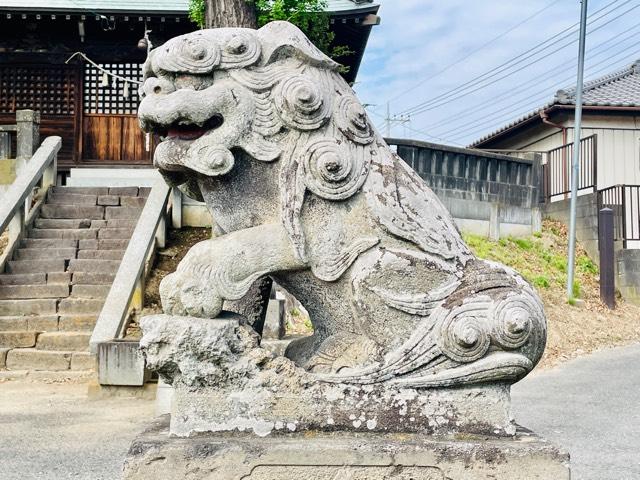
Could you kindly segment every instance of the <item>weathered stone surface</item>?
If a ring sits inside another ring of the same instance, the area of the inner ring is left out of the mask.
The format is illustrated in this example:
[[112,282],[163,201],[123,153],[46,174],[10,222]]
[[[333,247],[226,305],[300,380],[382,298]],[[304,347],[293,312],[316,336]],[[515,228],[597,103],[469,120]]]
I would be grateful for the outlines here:
[[76,248],[21,248],[16,251],[15,255],[15,259],[20,260],[54,259],[60,258],[63,259],[69,259],[76,258]]
[[70,366],[71,353],[67,352],[47,351],[25,348],[10,350],[7,355],[6,364],[7,368],[11,370],[32,370],[49,371],[68,370]]
[[19,348],[32,347],[36,344],[36,340],[38,335],[37,332],[29,331],[0,331],[0,347]]
[[59,331],[80,331],[91,332],[95,326],[98,316],[98,312],[93,314],[64,314],[59,317]]
[[33,285],[42,284],[46,283],[46,273],[31,273],[29,274],[0,274],[0,285]]
[[70,370],[94,370],[96,363],[96,357],[88,352],[74,352],[71,357]]
[[25,316],[4,316],[0,318],[0,331],[24,331],[28,330],[27,317]]
[[7,300],[8,299],[33,299],[56,298],[61,298],[69,296],[69,288],[67,285],[57,284],[48,284],[46,285],[20,285],[0,286],[0,298]]
[[108,194],[109,187],[73,187],[59,186],[50,187],[53,194],[67,194],[96,195],[104,195]]
[[103,220],[97,219],[99,220],[91,220],[91,228],[96,229],[103,228],[107,226],[107,220]]
[[7,272],[12,274],[31,273],[54,272],[64,272],[65,268],[65,259],[54,259],[52,260],[44,259],[38,260],[16,260],[7,262]]
[[167,435],[167,418],[156,420],[153,426],[134,440],[125,461],[123,480],[155,480],[159,478],[177,478],[229,480],[289,480],[293,479],[316,480],[350,479],[355,480],[570,480],[568,455],[522,428],[513,439],[488,439],[469,435],[461,438],[433,437],[415,434],[398,435],[367,433],[360,434],[328,433],[293,433],[262,439],[247,435],[208,434],[188,439],[175,438]]
[[55,239],[51,238],[41,239],[33,239],[29,238],[25,239],[21,242],[21,246],[27,249],[47,249],[76,248],[78,245],[78,240],[72,239]]
[[93,239],[97,238],[98,229],[83,228],[79,229],[32,229],[29,234],[30,238],[43,239],[47,238],[52,239]]
[[83,351],[88,350],[90,334],[85,332],[46,332],[39,335],[37,340],[36,347],[39,350],[68,351]]
[[107,228],[103,228],[99,230],[98,239],[129,239],[133,232],[133,228],[113,228],[109,227]]
[[99,299],[76,298],[70,297],[60,301],[59,308],[59,312],[61,315],[72,314],[96,314],[100,312],[104,301]]
[[0,348],[0,369],[4,369],[6,366],[6,358],[7,354],[10,349],[11,348]]
[[68,228],[72,229],[89,228],[91,225],[91,220],[85,219],[57,219],[39,218],[35,220],[35,227],[39,229],[64,229]]
[[137,187],[110,187],[109,190],[109,195],[128,196],[137,196],[138,194],[139,188]]
[[73,273],[78,272],[91,272],[112,273],[116,273],[121,262],[117,260],[83,259],[72,259],[69,263],[68,271]]
[[47,280],[47,284],[63,284],[68,286],[71,280],[71,272],[50,272],[46,274]]
[[106,207],[105,217],[107,220],[114,219],[136,219],[139,217],[142,210],[141,208],[132,208],[124,206],[120,207]]
[[123,196],[121,199],[121,205],[124,207],[131,207],[139,209],[143,208],[146,202],[146,197],[137,197]]
[[80,284],[103,285],[111,285],[115,278],[115,273],[89,272],[74,272],[73,275],[73,284]]
[[275,358],[267,351],[257,347],[258,337],[237,315],[226,313],[214,321],[202,319],[161,315],[142,318],[140,323],[144,333],[140,345],[146,355],[149,368],[157,370],[175,389],[171,425],[172,434],[186,436],[205,431],[248,430],[260,435],[267,435],[292,425],[294,429],[314,430],[445,433],[458,432],[498,435],[512,435],[515,429],[511,422],[508,385],[502,385],[448,389],[417,389],[393,382],[359,385],[315,381],[314,376],[283,357]]
[[57,300],[53,299],[30,299],[28,300],[0,300],[0,316],[24,315],[25,316],[31,315],[54,314],[56,313],[56,308]]
[[109,206],[116,206],[120,205],[120,197],[116,195],[102,195],[98,196],[97,201],[98,205]]
[[56,205],[46,204],[42,206],[41,213],[42,218],[69,219],[104,219],[104,207],[100,206],[87,206],[65,205]]
[[87,205],[91,206],[96,205],[97,195],[93,194],[56,193],[55,193],[48,194],[47,203],[50,204],[75,205]]
[[73,286],[72,291],[72,297],[92,298],[105,299],[112,285],[90,285],[78,284]]
[[28,329],[40,332],[50,332],[58,330],[58,315],[39,315],[37,316],[31,316],[27,317],[27,325]]
[[100,239],[97,248],[100,250],[126,250],[129,243],[129,239]]
[[277,340],[282,339],[285,335],[286,331],[285,300],[276,298],[272,298],[269,302],[262,334],[262,338],[265,339]]
[[99,250],[82,250],[78,251],[77,259],[88,259],[111,260],[121,260],[124,254],[124,250],[109,250],[105,249]]
[[112,228],[116,228],[133,229],[137,223],[137,219],[111,219],[107,220],[107,227]]

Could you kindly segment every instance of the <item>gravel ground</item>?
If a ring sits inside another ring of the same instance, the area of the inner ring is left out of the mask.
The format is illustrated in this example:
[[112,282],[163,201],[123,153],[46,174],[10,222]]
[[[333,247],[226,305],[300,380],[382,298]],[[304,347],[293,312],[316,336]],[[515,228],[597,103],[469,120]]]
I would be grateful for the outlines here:
[[114,480],[120,478],[121,466],[131,441],[154,416],[154,401],[126,398],[88,401],[86,384],[61,384],[31,383],[24,381],[0,382],[0,479],[5,480],[18,480],[41,479]]

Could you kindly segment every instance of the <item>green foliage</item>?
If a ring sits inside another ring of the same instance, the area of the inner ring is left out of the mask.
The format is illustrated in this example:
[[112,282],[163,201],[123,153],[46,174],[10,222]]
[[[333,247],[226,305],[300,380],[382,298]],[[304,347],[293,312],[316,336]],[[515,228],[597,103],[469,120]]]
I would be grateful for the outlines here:
[[591,259],[586,256],[581,256],[577,258],[577,267],[581,272],[586,273],[594,274],[594,275],[598,274],[598,267]]
[[[333,46],[335,35],[330,28],[330,15],[326,12],[327,0],[244,0],[255,4],[258,27],[261,27],[270,22],[280,20],[288,21],[300,28],[315,45],[334,60],[355,53],[346,46]],[[205,25],[206,0],[189,0],[189,18],[202,29]],[[342,67],[340,72],[344,73],[348,72],[348,67]]]
[[550,283],[549,279],[544,275],[540,275],[533,278],[533,285],[539,288],[549,288],[551,284]]
[[572,287],[572,295],[574,299],[580,298],[581,294],[581,288],[579,283],[578,280],[574,280]]
[[200,27],[198,28],[204,28],[205,22],[206,0],[189,0],[189,10],[188,15],[190,20],[195,23]]
[[531,250],[533,246],[533,244],[531,240],[526,239],[522,238],[517,238],[519,239],[509,239],[514,243],[520,248],[524,250]]

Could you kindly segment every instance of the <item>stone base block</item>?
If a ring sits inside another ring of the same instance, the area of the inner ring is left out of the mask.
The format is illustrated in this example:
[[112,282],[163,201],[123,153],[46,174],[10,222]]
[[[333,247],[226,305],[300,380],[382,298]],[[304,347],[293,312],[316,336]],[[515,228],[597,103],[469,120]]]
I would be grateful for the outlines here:
[[334,433],[301,432],[278,435],[262,438],[246,434],[209,434],[188,438],[170,437],[168,433],[168,417],[162,417],[149,429],[133,441],[125,461],[123,479],[129,480],[185,479],[196,480],[283,480],[298,479],[321,480],[410,480],[570,480],[569,455],[529,432],[521,428],[515,437],[506,439],[469,436],[453,437],[434,437],[412,434]]

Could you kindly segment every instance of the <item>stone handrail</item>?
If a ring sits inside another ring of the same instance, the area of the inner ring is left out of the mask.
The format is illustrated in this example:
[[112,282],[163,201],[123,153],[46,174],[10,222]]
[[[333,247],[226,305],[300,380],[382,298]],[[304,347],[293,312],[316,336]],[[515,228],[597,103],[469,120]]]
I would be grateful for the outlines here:
[[[149,195],[124,255],[121,263],[98,319],[90,340],[91,353],[96,354],[100,343],[119,338],[125,328],[132,300],[137,289],[142,290],[144,270],[148,257],[155,244],[155,240],[159,227],[165,220],[171,188],[162,180],[158,180],[154,185]],[[139,294],[144,295],[141,290]]]
[[34,188],[39,184],[43,193],[55,183],[57,174],[57,154],[61,147],[61,138],[57,136],[52,136],[45,139],[29,161],[24,169],[11,185],[3,196],[0,206],[0,235],[8,228],[9,241],[0,261],[1,265],[12,252],[14,245],[21,237],[35,209],[31,209],[30,201]]

